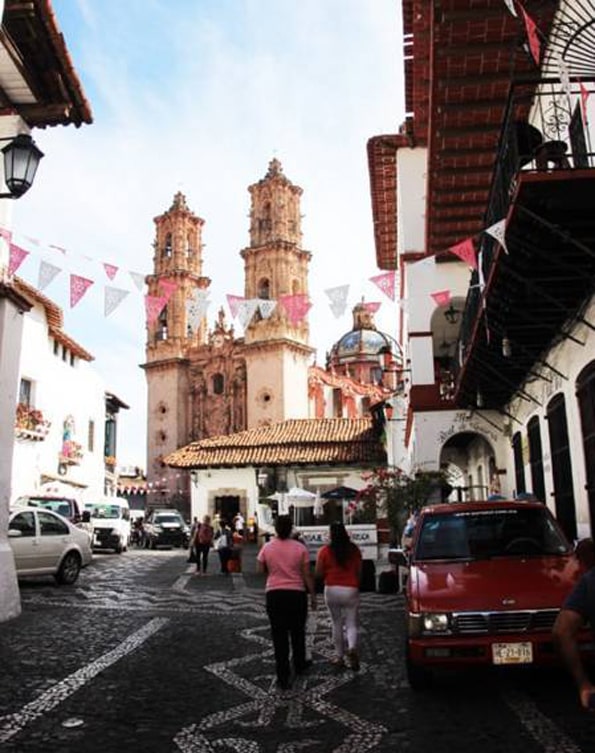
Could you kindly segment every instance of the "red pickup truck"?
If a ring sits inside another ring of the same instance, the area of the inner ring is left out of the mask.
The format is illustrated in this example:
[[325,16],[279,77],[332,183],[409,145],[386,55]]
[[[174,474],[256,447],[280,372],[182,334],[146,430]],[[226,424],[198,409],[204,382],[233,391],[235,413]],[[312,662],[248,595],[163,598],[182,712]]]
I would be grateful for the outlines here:
[[[487,501],[438,505],[422,509],[414,531],[408,562],[409,570],[406,591],[407,611],[407,674],[412,689],[423,689],[430,683],[434,670],[441,667],[459,668],[474,665],[548,665],[557,660],[550,631],[560,607],[581,573],[581,565],[548,508],[539,502]],[[583,640],[593,642],[593,636],[585,632]]]

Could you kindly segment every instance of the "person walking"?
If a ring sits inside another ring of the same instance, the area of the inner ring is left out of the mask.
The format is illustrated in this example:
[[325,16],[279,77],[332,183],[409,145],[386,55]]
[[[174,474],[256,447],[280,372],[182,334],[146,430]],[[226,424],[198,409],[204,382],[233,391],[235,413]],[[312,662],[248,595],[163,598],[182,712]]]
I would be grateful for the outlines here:
[[211,519],[209,515],[205,515],[202,521],[196,528],[194,539],[194,544],[196,560],[196,575],[207,574],[209,553],[212,546],[214,535],[214,530],[211,524]]
[[220,562],[220,572],[223,574],[229,574],[228,564],[232,554],[232,533],[227,523],[222,520],[221,525],[220,532],[216,542],[216,547]]
[[296,675],[303,674],[311,663],[306,658],[305,628],[308,611],[308,601],[306,591],[310,594],[311,609],[316,610],[316,596],[313,577],[310,570],[308,550],[303,544],[291,538],[292,524],[291,518],[286,515],[279,515],[275,521],[275,537],[263,545],[257,556],[257,565],[260,572],[266,573],[266,608],[270,623],[276,667],[277,686],[281,689],[290,688],[290,643],[293,668]]
[[335,522],[329,526],[330,541],[318,551],[315,571],[315,575],[324,582],[324,597],[332,622],[332,637],[335,653],[330,662],[336,667],[344,666],[345,653],[351,669],[358,671],[360,667],[358,648],[358,626],[359,590],[362,562],[361,551],[351,540],[343,523]]

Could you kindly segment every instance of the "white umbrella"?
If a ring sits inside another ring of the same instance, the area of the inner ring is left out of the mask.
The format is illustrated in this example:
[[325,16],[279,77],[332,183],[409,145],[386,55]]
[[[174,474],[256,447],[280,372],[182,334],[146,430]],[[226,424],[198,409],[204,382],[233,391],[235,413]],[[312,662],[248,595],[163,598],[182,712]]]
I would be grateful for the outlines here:
[[294,487],[289,490],[285,496],[287,504],[297,507],[314,507],[317,495],[304,489],[298,487]]

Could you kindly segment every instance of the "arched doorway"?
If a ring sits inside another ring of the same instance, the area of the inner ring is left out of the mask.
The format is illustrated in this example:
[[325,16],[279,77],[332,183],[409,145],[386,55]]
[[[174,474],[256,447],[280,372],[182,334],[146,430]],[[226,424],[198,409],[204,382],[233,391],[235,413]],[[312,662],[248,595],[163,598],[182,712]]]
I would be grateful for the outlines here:
[[442,448],[440,455],[440,466],[447,474],[448,480],[453,489],[449,499],[453,501],[466,501],[487,499],[491,494],[500,492],[500,487],[495,452],[490,442],[482,435],[475,432],[462,431],[449,438]]
[[585,469],[587,492],[590,520],[591,536],[595,538],[595,362],[592,362],[580,372],[576,384],[576,391],[580,415],[585,464]]

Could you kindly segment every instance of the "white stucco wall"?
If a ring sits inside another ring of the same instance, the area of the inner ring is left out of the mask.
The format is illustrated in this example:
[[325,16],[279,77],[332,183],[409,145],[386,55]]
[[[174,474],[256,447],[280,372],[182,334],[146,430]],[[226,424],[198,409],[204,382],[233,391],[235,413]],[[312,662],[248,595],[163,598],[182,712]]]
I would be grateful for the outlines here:
[[[54,355],[53,340],[48,334],[44,308],[37,303],[32,310],[24,316],[23,338],[17,386],[22,378],[32,381],[31,403],[33,407],[40,410],[45,418],[51,421],[51,427],[44,441],[32,441],[28,439],[16,439],[12,467],[11,502],[21,495],[39,489],[42,475],[59,476],[66,482],[70,480],[85,486],[83,497],[103,496],[104,476],[105,386],[89,362],[75,357],[75,365],[70,365],[70,351],[66,352],[66,361],[62,357],[62,344]],[[71,438],[83,447],[83,457],[79,465],[70,465],[62,477],[58,472],[59,457],[63,443],[64,420],[69,416],[74,417],[74,430]],[[93,452],[89,450],[89,420],[94,422]],[[18,392],[12,407],[13,425],[15,408],[18,397]]]
[[399,255],[410,253],[423,253],[425,249],[425,209],[427,182],[427,149],[418,147],[413,149],[407,148],[400,148],[397,152],[397,247]]
[[240,509],[246,518],[253,516],[257,508],[258,496],[258,489],[255,469],[251,467],[223,469],[199,470],[191,472],[191,518],[197,517],[200,521],[205,514],[214,515],[214,496],[238,496],[240,500]]

